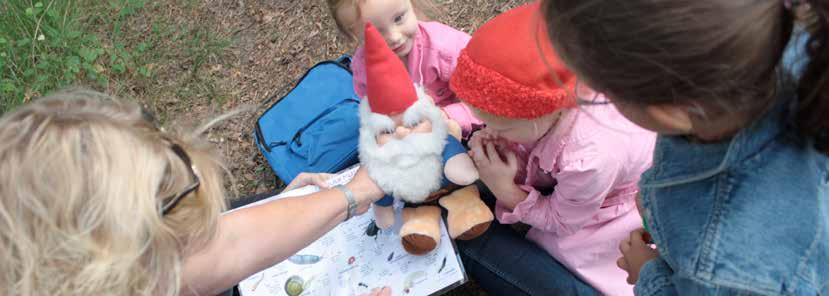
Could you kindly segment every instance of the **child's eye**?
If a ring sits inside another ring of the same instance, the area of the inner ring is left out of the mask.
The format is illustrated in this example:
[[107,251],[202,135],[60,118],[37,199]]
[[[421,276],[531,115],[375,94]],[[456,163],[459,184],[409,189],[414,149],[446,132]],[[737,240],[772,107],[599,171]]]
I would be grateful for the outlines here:
[[405,14],[406,13],[401,13],[395,16],[393,21],[396,23],[401,23],[403,21]]

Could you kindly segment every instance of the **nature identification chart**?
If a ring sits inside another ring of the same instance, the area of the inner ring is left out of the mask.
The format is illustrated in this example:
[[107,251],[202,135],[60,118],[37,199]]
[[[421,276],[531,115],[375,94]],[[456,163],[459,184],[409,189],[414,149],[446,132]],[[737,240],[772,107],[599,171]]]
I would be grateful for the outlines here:
[[[339,225],[320,239],[283,262],[256,274],[239,283],[239,290],[243,296],[304,295],[361,295],[379,287],[387,286],[391,287],[393,295],[438,295],[465,282],[466,276],[455,248],[448,235],[445,223],[441,221],[441,241],[436,249],[424,256],[416,256],[406,253],[401,244],[398,232],[401,225],[398,205],[397,223],[390,230],[380,230],[375,226],[371,209],[364,214]],[[316,186],[302,187],[256,203],[250,206],[281,198],[304,195],[318,191]],[[346,184],[356,172],[357,168],[353,167],[344,171],[328,182],[332,185]]]

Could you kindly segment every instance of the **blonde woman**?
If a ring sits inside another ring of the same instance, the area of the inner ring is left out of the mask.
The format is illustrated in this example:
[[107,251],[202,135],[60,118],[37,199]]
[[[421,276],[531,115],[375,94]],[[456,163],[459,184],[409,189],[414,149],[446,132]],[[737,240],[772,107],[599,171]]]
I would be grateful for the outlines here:
[[[362,170],[348,185],[301,197],[290,198],[222,215],[225,205],[221,165],[207,145],[194,134],[167,133],[157,128],[135,103],[111,99],[93,92],[73,91],[40,99],[0,118],[0,269],[0,295],[212,295],[223,291],[249,275],[281,261],[324,234],[349,216],[361,214],[383,194]],[[319,182],[322,176],[306,175],[296,185]]]

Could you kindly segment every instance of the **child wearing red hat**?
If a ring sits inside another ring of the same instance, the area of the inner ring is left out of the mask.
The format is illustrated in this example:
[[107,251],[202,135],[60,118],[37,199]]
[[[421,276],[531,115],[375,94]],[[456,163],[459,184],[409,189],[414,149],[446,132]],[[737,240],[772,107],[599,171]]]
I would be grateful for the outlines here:
[[[459,243],[468,272],[492,295],[561,295],[584,294],[632,295],[633,287],[626,283],[626,274],[615,265],[621,255],[617,245],[633,230],[641,227],[641,219],[635,205],[638,178],[650,165],[655,135],[637,127],[622,117],[612,105],[594,104],[577,108],[575,95],[593,94],[590,90],[577,90],[576,78],[557,57],[549,41],[537,2],[513,9],[491,20],[476,31],[468,45],[462,52],[450,83],[452,89],[488,126],[473,135],[469,143],[472,157],[482,180],[494,196],[497,222],[480,239]],[[506,224],[520,223],[532,226],[525,238]]]

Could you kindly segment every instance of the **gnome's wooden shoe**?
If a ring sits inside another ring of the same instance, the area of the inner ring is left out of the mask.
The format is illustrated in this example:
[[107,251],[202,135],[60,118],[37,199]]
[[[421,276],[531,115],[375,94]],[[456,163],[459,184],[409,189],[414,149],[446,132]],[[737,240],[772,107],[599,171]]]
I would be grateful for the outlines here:
[[448,210],[447,225],[450,237],[453,239],[468,240],[478,237],[486,231],[494,218],[493,213],[480,198],[479,191],[475,185],[470,185],[454,192],[440,199],[439,204]]
[[402,213],[403,217],[403,224],[400,230],[400,235],[404,249],[409,253],[415,255],[423,255],[431,251],[436,248],[440,241],[440,225],[441,211],[439,207],[435,206],[423,206],[415,208],[404,208]]

